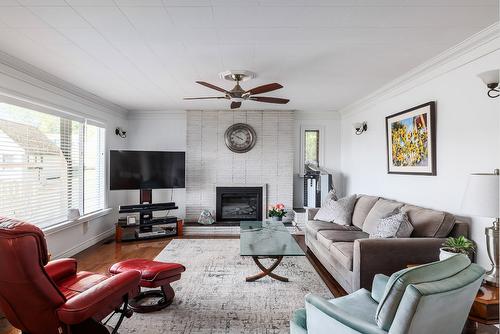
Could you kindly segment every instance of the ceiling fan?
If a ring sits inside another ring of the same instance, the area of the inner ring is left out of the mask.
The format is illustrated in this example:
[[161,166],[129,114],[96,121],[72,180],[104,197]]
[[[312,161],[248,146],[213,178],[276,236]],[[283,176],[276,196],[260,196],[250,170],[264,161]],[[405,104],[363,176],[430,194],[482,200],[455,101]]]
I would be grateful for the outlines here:
[[257,94],[261,94],[284,88],[280,83],[272,83],[256,87],[245,91],[240,85],[240,82],[251,79],[255,77],[255,73],[247,71],[227,71],[219,74],[221,78],[237,82],[233,89],[227,90],[209,83],[202,81],[195,81],[199,84],[218,91],[224,93],[224,96],[200,97],[184,98],[184,100],[216,99],[226,99],[231,101],[230,109],[236,109],[240,107],[243,101],[250,100],[260,102],[280,104],[287,104],[290,99],[262,96],[254,96]]

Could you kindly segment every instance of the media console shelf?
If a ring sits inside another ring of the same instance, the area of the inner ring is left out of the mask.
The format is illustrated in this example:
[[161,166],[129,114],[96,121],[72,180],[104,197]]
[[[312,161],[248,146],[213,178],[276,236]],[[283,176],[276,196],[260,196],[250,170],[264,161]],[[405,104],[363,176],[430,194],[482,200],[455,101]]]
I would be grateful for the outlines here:
[[179,208],[172,202],[168,203],[143,204],[120,206],[119,211],[120,214],[131,214],[135,219],[135,223],[130,223],[126,217],[120,217],[116,225],[116,235],[115,237],[117,242],[139,240],[151,239],[178,235],[179,226],[183,222],[176,217],[167,215],[161,216],[154,216],[153,212],[177,210]]

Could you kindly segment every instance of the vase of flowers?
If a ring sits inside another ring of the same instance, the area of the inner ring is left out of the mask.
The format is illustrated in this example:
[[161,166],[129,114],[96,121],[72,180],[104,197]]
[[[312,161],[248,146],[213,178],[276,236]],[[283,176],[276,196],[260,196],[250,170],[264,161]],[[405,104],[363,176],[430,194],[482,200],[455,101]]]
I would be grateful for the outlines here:
[[286,212],[284,204],[280,203],[275,204],[277,205],[272,206],[268,213],[270,218],[274,221],[282,221],[282,218],[286,215],[287,211]]

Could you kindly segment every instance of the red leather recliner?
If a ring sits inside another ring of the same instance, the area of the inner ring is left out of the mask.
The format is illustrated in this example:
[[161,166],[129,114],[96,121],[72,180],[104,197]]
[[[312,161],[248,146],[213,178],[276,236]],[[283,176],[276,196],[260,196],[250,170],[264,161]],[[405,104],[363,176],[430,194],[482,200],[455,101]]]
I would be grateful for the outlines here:
[[25,333],[34,334],[71,334],[84,332],[91,333],[107,333],[100,321],[113,311],[118,311],[121,315],[114,332],[121,323],[124,316],[130,316],[131,312],[127,308],[127,301],[139,293],[140,272],[136,271],[129,271],[110,277],[89,272],[77,272],[77,264],[75,259],[62,259],[49,262],[46,243],[42,230],[33,225],[10,219],[0,217],[0,307],[11,324]]

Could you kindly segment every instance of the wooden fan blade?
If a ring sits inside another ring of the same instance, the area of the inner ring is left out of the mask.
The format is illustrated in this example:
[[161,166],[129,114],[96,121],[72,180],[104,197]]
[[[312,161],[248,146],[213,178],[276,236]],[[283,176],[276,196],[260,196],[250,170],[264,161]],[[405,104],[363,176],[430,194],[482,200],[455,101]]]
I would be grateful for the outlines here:
[[201,81],[196,81],[196,83],[207,87],[224,93],[229,94],[229,92],[224,89],[209,83]]
[[272,91],[283,88],[283,87],[281,84],[277,83],[272,83],[268,84],[256,87],[245,92],[253,95],[256,94],[260,94]]
[[223,96],[225,97],[218,96],[220,97],[198,97],[182,98],[185,100],[191,100],[208,99],[227,99],[227,97]]
[[283,104],[287,104],[289,101],[289,99],[277,98],[272,97],[256,96],[252,96],[248,99],[260,102],[270,103]]
[[230,106],[231,109],[236,109],[240,107],[242,103],[243,102],[232,102]]

